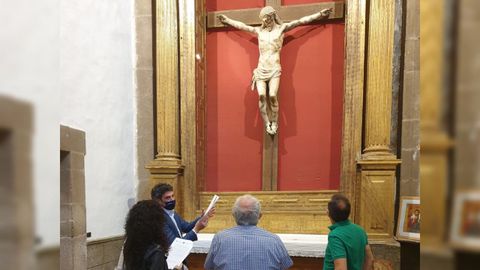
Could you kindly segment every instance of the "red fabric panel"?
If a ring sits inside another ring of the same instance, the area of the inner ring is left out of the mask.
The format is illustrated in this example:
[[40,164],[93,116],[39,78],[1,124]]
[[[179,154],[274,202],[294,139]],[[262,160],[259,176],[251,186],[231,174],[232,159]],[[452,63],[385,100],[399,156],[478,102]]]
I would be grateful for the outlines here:
[[305,26],[294,29],[286,36],[282,53],[282,73],[280,93],[279,144],[279,165],[278,190],[314,190],[337,189],[339,185],[340,171],[341,137],[343,102],[343,46],[344,24],[338,23],[321,26]]
[[254,36],[238,31],[220,31],[207,33],[207,104],[206,175],[206,191],[256,191],[261,190],[263,125],[258,110],[258,97],[256,92],[250,90],[250,83],[253,70],[257,63],[258,57],[258,49],[256,44],[250,41]]
[[[344,27],[343,23],[299,27],[286,34],[281,56],[283,70],[280,84],[279,141],[279,190],[314,190],[335,189],[339,187],[343,88],[343,49]],[[251,77],[258,60],[258,44],[255,36],[241,31],[223,29],[207,32],[207,96],[206,191],[261,191],[262,139],[264,130],[262,121],[258,111],[258,94],[250,90]],[[245,1],[216,0],[206,2],[210,10],[217,10],[257,7],[253,0]],[[240,6],[243,2],[248,2],[249,6]],[[300,1],[296,4],[308,3],[307,0]]]

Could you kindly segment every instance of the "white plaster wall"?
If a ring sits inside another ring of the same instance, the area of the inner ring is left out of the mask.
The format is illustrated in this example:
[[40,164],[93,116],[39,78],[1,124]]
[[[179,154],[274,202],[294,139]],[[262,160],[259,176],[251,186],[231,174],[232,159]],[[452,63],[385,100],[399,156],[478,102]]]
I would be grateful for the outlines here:
[[30,103],[33,110],[34,131],[32,145],[33,197],[36,234],[41,241],[39,246],[59,245],[59,218],[60,214],[59,203],[60,198],[59,163],[59,89],[58,81],[59,61],[59,0],[43,0],[39,1],[19,0],[12,1],[0,0],[0,95],[5,95]]
[[86,131],[87,155],[85,161],[87,221],[87,231],[92,232],[92,240],[122,234],[128,199],[135,197],[134,185],[137,181],[134,171],[135,153],[134,145],[135,121],[133,74],[133,10],[133,0],[40,0],[36,1],[22,0],[10,1],[0,0],[0,95],[5,95],[29,102],[34,110],[34,131],[32,145],[33,186],[35,226],[36,234],[41,240],[39,247],[59,245],[60,190],[59,163],[59,124],[71,126]]
[[127,200],[136,196],[134,170],[135,154],[134,145],[135,121],[132,44],[133,32],[133,1],[119,0],[61,0],[60,45],[61,124],[86,131],[86,146],[85,169],[86,191],[87,232],[92,232],[92,239],[98,239],[122,234],[126,214],[128,210]]

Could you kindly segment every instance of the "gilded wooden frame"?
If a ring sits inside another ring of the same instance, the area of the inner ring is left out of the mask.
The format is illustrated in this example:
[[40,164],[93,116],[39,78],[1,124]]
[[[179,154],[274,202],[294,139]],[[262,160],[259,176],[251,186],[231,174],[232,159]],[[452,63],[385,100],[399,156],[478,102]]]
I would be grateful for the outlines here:
[[[280,192],[263,191],[250,193],[262,200],[262,205],[268,205],[268,209],[263,209],[270,214],[275,212],[279,215],[264,215],[262,222],[264,226],[273,231],[285,233],[328,233],[329,220],[326,215],[326,205],[331,195],[339,191],[344,193],[351,198],[352,204],[355,204],[355,182],[357,175],[357,166],[356,159],[361,153],[364,76],[366,0],[347,0],[345,4],[345,59],[343,116],[341,172],[340,190],[311,191],[307,192],[298,191]],[[235,197],[242,193],[236,192],[220,192],[223,199],[217,208],[217,216],[225,216],[225,218],[219,218],[220,222],[212,220],[208,230],[216,231],[234,224],[231,218],[230,209]],[[197,209],[205,208],[213,192],[198,192],[199,202]],[[302,226],[292,226],[292,220],[302,220]],[[197,89],[205,89],[204,85],[197,85]],[[293,210],[285,212],[286,207]],[[200,36],[205,37],[204,31]],[[203,96],[200,100],[204,101]]]
[[[268,205],[270,213],[278,213],[266,227],[276,232],[325,233],[329,222],[325,214],[325,205],[331,195],[339,191],[345,193],[351,200],[353,207],[351,217],[354,221],[366,222],[365,226],[372,226],[369,217],[364,208],[369,206],[359,204],[359,200],[365,200],[360,194],[367,194],[369,186],[363,184],[372,170],[394,171],[397,163],[393,157],[380,152],[379,159],[374,155],[368,157],[368,161],[362,160],[362,145],[364,130],[364,92],[366,87],[365,78],[369,79],[376,70],[384,68],[384,62],[366,63],[367,14],[381,15],[384,7],[391,12],[388,0],[345,0],[345,44],[343,120],[341,158],[341,177],[339,190],[303,192],[251,192],[261,199],[263,204]],[[161,181],[171,182],[177,189],[177,196],[182,200],[178,210],[187,218],[192,217],[210,200],[211,193],[202,191],[204,186],[203,167],[205,160],[204,149],[204,136],[205,117],[203,113],[205,97],[205,51],[206,21],[205,0],[178,0],[178,11],[172,7],[170,17],[178,16],[178,43],[166,43],[157,35],[156,40],[157,47],[178,46],[179,65],[173,80],[178,80],[177,92],[164,92],[170,95],[178,94],[180,106],[175,116],[180,124],[179,131],[159,130],[157,133],[179,138],[180,151],[179,164],[166,161],[159,154],[149,167],[152,174],[152,184]],[[222,192],[221,196],[227,203],[219,205],[216,218],[211,221],[208,230],[215,231],[225,228],[226,222],[222,223],[223,217],[230,216],[231,199],[241,193]],[[314,222],[291,228],[291,221],[296,219],[299,215],[284,210],[286,207],[302,211]],[[375,32],[374,41],[378,44],[393,37],[393,30],[386,26],[381,31]],[[165,66],[161,66],[156,62],[157,86],[157,98],[159,97],[158,89],[164,87],[161,77]],[[393,225],[381,228],[379,236],[384,237],[393,235]],[[387,127],[382,125],[382,129],[368,130],[373,142]],[[393,21],[394,13],[388,13],[385,25],[389,25]],[[387,206],[385,218],[393,217],[394,210]],[[394,179],[394,173],[388,175],[386,184],[391,186]],[[393,193],[380,198],[389,202],[395,198]],[[157,7],[155,12],[165,14],[165,10]],[[391,78],[383,78],[381,82],[391,83]],[[367,74],[366,66],[372,67],[371,73]],[[375,91],[383,87],[372,84]],[[374,5],[368,14],[367,10],[373,1]],[[362,168],[371,171],[362,175]],[[157,15],[157,34],[160,20]],[[391,104],[380,105],[390,108]],[[379,120],[371,119],[369,124]],[[389,161],[383,160],[384,155]],[[161,151],[161,145],[156,149]],[[372,229],[379,228],[373,225]],[[376,185],[374,191],[378,190]]]

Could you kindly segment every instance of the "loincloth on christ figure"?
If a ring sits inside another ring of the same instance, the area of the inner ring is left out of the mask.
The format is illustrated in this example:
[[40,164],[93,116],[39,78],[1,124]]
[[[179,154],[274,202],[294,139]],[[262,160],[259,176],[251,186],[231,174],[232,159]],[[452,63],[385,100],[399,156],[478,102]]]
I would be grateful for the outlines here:
[[270,79],[280,77],[281,73],[281,69],[282,68],[278,67],[272,69],[268,69],[262,68],[257,67],[253,72],[251,87],[251,90],[254,90],[256,81],[269,81]]

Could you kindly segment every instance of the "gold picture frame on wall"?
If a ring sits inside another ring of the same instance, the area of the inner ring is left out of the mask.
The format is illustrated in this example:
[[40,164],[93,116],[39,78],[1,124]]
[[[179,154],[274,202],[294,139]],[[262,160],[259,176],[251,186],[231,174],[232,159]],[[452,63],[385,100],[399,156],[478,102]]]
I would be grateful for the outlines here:
[[396,236],[397,240],[403,241],[420,242],[421,220],[421,216],[420,197],[402,196],[400,200],[400,207],[398,215],[397,226],[397,231]]
[[452,223],[450,235],[450,241],[453,248],[480,251],[480,190],[475,190],[473,191],[460,191],[455,194],[452,215]]

